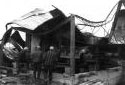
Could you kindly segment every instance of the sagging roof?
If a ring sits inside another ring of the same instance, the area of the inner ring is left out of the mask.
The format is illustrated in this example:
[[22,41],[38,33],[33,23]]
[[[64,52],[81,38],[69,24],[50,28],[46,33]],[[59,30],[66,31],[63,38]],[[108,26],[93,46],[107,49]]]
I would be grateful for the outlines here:
[[[35,9],[35,10],[23,16],[19,19],[13,21],[7,24],[7,25],[11,25],[15,24],[19,26],[18,27],[16,26],[12,26],[11,29],[14,29],[26,32],[38,34],[42,36],[43,35],[47,35],[48,37],[49,38],[54,37],[52,38],[57,40],[61,38],[63,41],[64,39],[64,43],[68,43],[67,42],[66,40],[70,41],[70,17],[66,17],[63,12],[56,8],[56,9],[48,11],[49,12],[43,12],[43,11],[39,9]],[[85,33],[83,34],[77,27],[76,25],[75,29],[76,28],[75,32],[76,36],[75,35],[76,39],[76,44],[78,44],[82,45],[89,42],[90,41],[89,38],[92,37],[96,37],[94,36],[90,33],[85,34]]]
[[[23,31],[33,31],[37,29],[37,27],[38,27],[43,24],[50,20],[54,20],[53,19],[61,17],[62,18],[66,18],[64,14],[59,10],[57,9],[51,10],[47,12],[45,12],[42,10],[37,8],[37,9],[34,10],[23,16],[19,19],[13,20],[13,21],[8,23],[7,25],[17,25],[17,27],[15,26],[13,26],[17,28],[16,29]],[[46,28],[45,26],[44,28]]]

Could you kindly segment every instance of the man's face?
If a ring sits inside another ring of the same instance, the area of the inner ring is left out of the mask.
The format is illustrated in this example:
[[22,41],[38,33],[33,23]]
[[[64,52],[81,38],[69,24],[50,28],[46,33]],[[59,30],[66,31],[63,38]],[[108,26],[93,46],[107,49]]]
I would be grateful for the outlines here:
[[82,49],[82,53],[86,53],[86,49]]

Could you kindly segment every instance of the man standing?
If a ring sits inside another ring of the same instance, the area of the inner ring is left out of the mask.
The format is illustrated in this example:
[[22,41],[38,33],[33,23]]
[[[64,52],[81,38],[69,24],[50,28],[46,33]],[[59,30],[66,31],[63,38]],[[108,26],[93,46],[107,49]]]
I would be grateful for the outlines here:
[[54,69],[57,59],[57,54],[55,50],[54,46],[50,46],[48,51],[47,51],[43,57],[43,63],[45,75],[44,76],[46,79],[49,78],[49,83],[52,79],[52,73]]
[[20,73],[21,72],[23,68],[28,68],[29,66],[29,62],[30,56],[29,55],[29,51],[28,47],[24,47],[24,48],[21,52],[20,51],[18,55],[20,56],[15,60],[17,61],[18,73]]
[[83,67],[85,72],[88,71],[89,71],[89,67],[92,59],[92,54],[91,54],[89,49],[88,48],[88,47],[84,48],[80,51],[80,65],[82,69]]
[[41,61],[42,57],[42,53],[41,48],[40,46],[36,46],[35,49],[35,53],[34,53],[30,56],[32,56],[33,68],[33,72],[35,80],[36,79],[40,79],[41,71],[41,66],[42,68],[41,64],[42,60]]

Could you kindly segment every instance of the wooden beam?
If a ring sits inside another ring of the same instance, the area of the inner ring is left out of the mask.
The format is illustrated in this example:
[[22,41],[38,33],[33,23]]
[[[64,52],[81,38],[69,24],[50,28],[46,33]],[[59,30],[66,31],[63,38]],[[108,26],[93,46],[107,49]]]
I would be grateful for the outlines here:
[[26,32],[26,40],[25,47],[26,45],[29,49],[30,51],[31,49],[31,37],[32,35],[31,34]]
[[66,19],[54,27],[54,29],[43,33],[39,32],[41,33],[37,33],[37,35],[44,35],[54,31],[58,29],[62,26],[70,22],[70,18],[68,18]]
[[71,74],[71,77],[75,72],[75,18],[72,14],[70,20],[71,20],[70,23],[70,60],[71,72],[70,70]]

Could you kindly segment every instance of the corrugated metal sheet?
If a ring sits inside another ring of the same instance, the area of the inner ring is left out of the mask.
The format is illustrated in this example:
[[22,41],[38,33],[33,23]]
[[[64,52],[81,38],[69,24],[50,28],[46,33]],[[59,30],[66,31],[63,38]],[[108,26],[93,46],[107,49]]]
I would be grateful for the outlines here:
[[53,18],[52,14],[50,12],[46,12],[46,14],[43,10],[39,9],[36,9],[27,14],[23,16],[19,19],[13,21],[10,23],[16,24],[27,29],[31,30],[35,30],[35,28],[36,28],[40,25],[49,20]]

